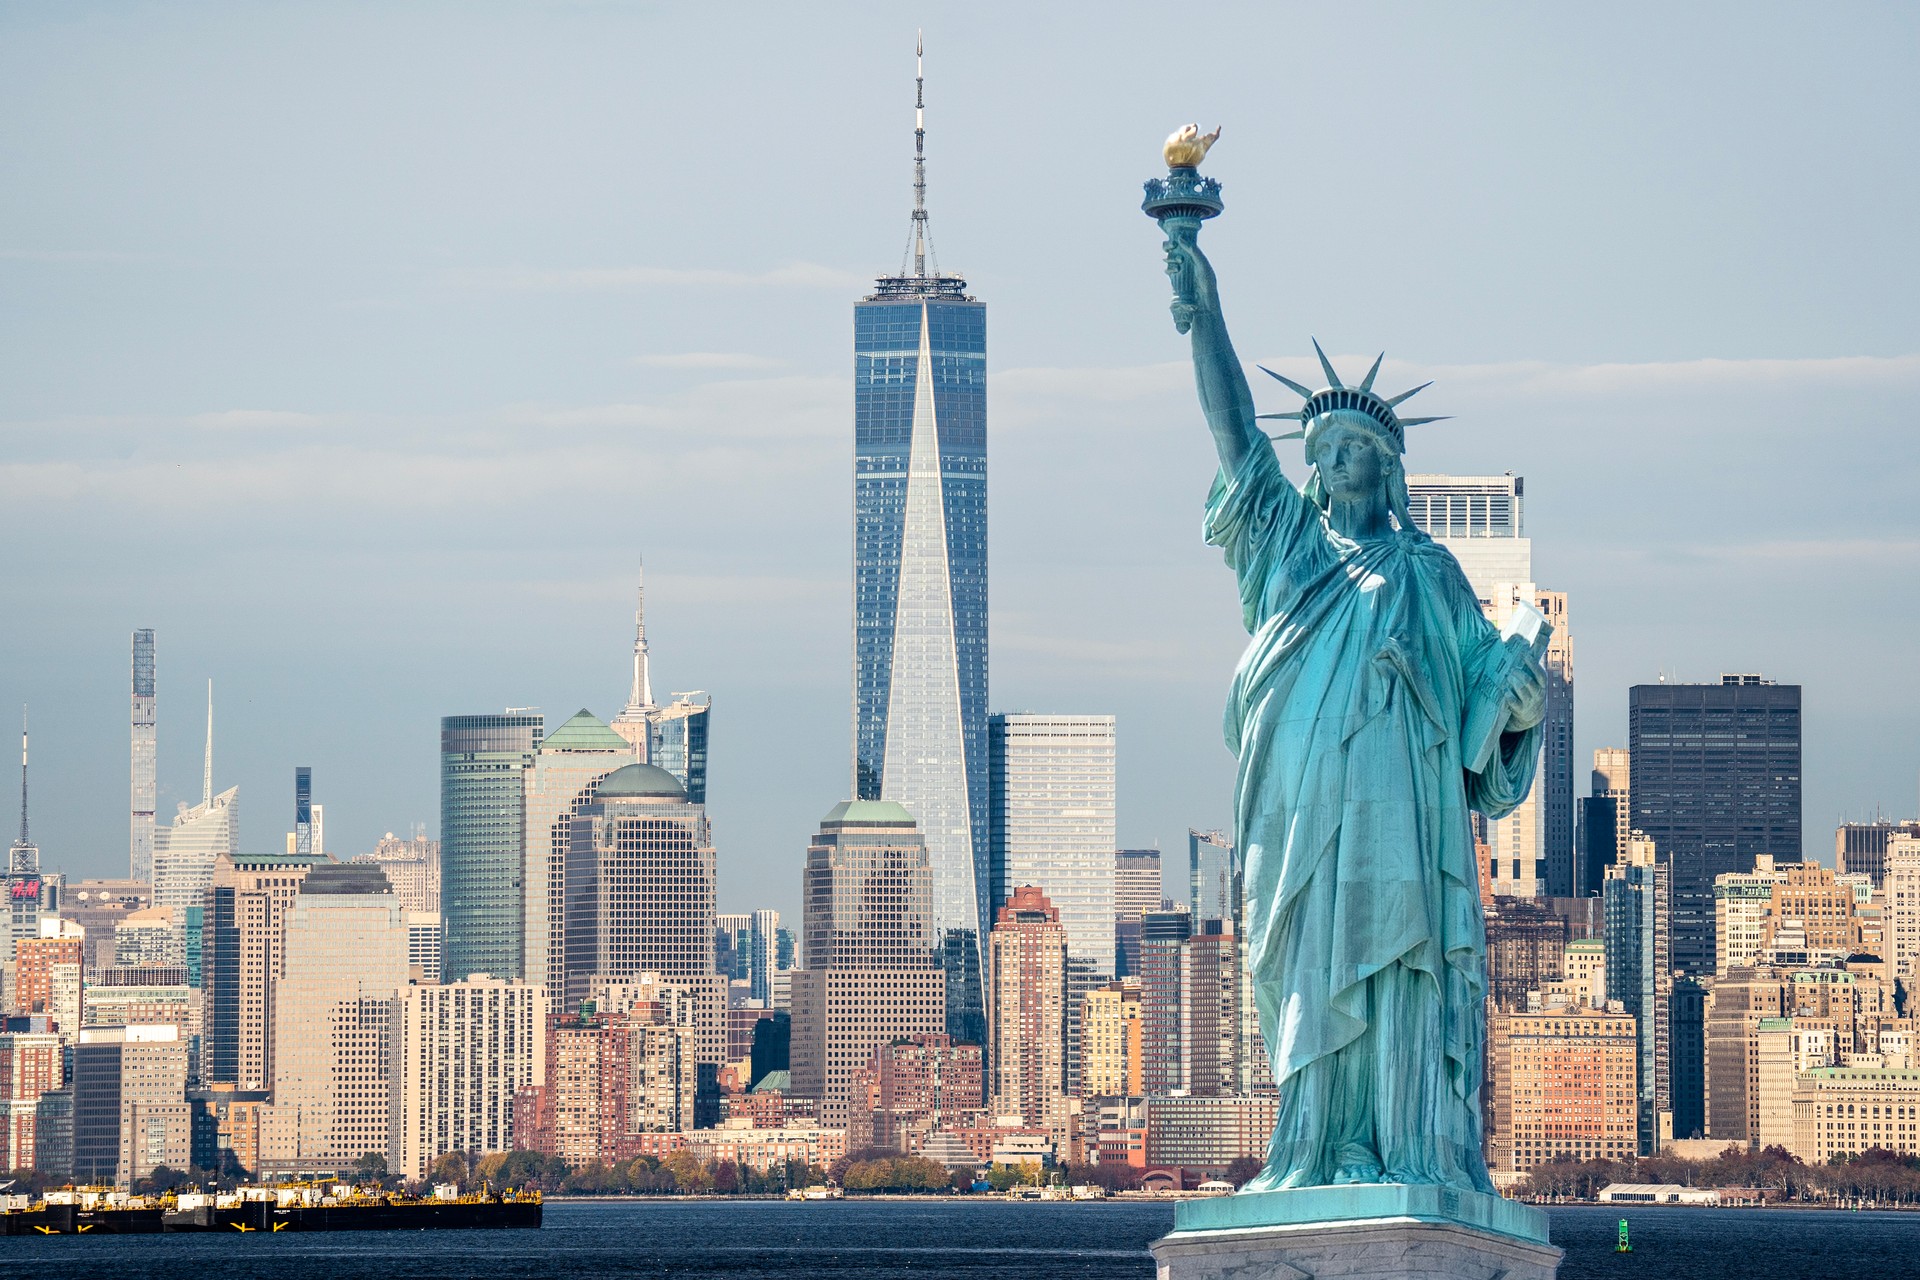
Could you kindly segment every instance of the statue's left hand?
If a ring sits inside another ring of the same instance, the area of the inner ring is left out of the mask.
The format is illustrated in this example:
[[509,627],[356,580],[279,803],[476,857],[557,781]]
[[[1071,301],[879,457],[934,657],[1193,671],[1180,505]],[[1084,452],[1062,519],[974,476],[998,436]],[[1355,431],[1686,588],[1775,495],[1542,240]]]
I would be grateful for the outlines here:
[[1517,635],[1504,641],[1511,651],[1507,668],[1507,694],[1510,705],[1509,730],[1518,732],[1535,727],[1545,718],[1545,680],[1544,673],[1529,644]]

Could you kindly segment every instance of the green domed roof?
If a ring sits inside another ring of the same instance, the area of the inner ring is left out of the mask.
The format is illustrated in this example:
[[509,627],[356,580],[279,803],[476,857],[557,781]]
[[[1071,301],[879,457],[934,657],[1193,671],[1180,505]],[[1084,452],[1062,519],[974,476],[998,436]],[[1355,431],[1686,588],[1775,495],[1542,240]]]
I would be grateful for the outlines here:
[[621,768],[608,775],[600,784],[596,794],[599,799],[649,797],[669,798],[679,800],[685,800],[685,790],[672,774],[656,766],[636,763]]

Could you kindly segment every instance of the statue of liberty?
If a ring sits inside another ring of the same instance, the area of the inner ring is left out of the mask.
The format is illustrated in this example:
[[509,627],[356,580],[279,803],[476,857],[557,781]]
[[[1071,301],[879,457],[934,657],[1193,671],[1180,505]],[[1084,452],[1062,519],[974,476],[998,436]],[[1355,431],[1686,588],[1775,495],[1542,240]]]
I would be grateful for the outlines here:
[[[1220,459],[1203,527],[1235,573],[1249,641],[1234,678],[1225,719],[1226,741],[1238,758],[1234,820],[1244,862],[1247,963],[1281,1101],[1266,1165],[1247,1191],[1343,1184],[1422,1184],[1492,1193],[1481,1147],[1480,1088],[1484,1045],[1485,935],[1469,809],[1499,818],[1520,804],[1533,781],[1545,700],[1537,637],[1497,633],[1454,557],[1413,525],[1403,464],[1406,427],[1433,419],[1401,419],[1395,408],[1414,392],[1388,398],[1373,391],[1379,360],[1357,385],[1345,385],[1320,353],[1327,386],[1319,391],[1279,378],[1307,401],[1299,412],[1263,416],[1298,420],[1311,475],[1303,491],[1289,482],[1256,418],[1249,385],[1226,332],[1214,270],[1197,245],[1201,216],[1191,205],[1161,218],[1176,327],[1190,337],[1199,397]],[[1211,182],[1192,173],[1210,138],[1171,139],[1167,157],[1190,194]]]

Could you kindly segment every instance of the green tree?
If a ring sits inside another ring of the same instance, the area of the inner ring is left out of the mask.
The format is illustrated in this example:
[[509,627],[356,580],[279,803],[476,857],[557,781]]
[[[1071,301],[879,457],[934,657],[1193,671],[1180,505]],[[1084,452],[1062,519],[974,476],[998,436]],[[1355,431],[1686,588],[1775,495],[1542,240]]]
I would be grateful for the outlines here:
[[449,1152],[436,1159],[428,1170],[425,1180],[428,1184],[452,1184],[463,1189],[471,1180],[471,1172],[465,1152]]

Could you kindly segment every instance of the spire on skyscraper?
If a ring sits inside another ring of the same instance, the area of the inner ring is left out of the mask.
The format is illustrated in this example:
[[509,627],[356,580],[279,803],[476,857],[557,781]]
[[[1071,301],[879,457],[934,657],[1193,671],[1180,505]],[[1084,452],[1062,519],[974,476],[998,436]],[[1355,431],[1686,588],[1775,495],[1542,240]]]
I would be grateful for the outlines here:
[[656,710],[651,691],[648,642],[646,638],[644,612],[644,564],[639,567],[636,592],[635,637],[633,652],[633,675],[629,701],[624,713],[631,715],[642,715]]
[[896,276],[879,278],[875,298],[898,297],[937,297],[965,300],[966,281],[960,275],[941,272],[931,236],[929,216],[926,204],[924,80],[924,44],[922,33],[916,32],[916,43],[914,196],[909,239],[903,255],[900,273]]
[[[925,158],[923,33],[916,32],[916,88],[913,234],[913,274],[918,277],[926,276],[926,261],[931,245],[925,202],[926,188],[924,162]],[[935,274],[939,270],[935,258]]]
[[213,750],[212,744],[213,726],[213,682],[210,677],[208,681],[206,739],[203,772],[203,805],[210,807],[213,798],[212,787],[212,772]]
[[23,704],[22,731],[22,784],[21,815],[19,845],[29,845],[28,784],[28,736],[27,707]]
[[27,709],[23,705],[22,726],[22,767],[20,835],[9,850],[7,870],[10,877],[37,875],[39,870],[39,849],[30,841],[28,803],[28,750]]

